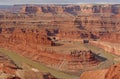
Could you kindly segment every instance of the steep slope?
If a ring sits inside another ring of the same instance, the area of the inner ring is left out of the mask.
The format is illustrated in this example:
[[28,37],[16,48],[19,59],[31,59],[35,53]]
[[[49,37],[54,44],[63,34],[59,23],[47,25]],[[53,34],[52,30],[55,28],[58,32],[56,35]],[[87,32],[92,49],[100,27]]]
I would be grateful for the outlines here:
[[[80,76],[80,79],[105,79],[105,73],[107,73],[107,69],[103,70],[98,70],[85,72]],[[109,79],[109,78],[108,77],[108,79]]]
[[120,70],[119,72],[120,68],[120,65],[119,64],[117,65],[113,65],[108,71],[105,77],[105,79],[120,79]]

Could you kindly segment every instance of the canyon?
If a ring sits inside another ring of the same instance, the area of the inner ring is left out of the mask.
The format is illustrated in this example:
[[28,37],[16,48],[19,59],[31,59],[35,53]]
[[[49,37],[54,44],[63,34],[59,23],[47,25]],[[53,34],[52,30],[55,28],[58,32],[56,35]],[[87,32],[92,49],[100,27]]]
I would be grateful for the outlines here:
[[28,78],[35,79],[35,78],[40,79],[58,79],[56,78],[52,75],[50,73],[46,73],[42,72],[37,69],[33,68],[29,65],[24,63],[22,64],[22,68],[20,68],[16,65],[18,64],[15,64],[15,62],[7,56],[2,53],[0,53],[0,79],[24,79]]
[[[4,9],[0,10],[0,48],[11,50],[15,52],[19,55],[25,57],[41,64],[49,68],[51,68],[58,71],[67,73],[68,74],[72,74],[80,77],[80,79],[93,79],[93,78],[100,79],[114,79],[112,76],[117,75],[113,73],[118,73],[119,67],[115,70],[112,66],[113,64],[117,65],[116,64],[120,63],[119,57],[120,53],[120,5],[118,4],[88,4],[72,5],[74,4],[59,5],[55,4],[55,5],[51,4],[47,5],[31,5],[25,4],[27,5],[17,5],[11,6],[9,10]],[[91,73],[98,73],[101,75],[91,75]],[[118,75],[115,79],[119,79],[119,74],[117,74]],[[55,78],[45,78],[48,79],[57,79]],[[30,71],[31,73],[37,74],[37,73]],[[26,71],[26,73],[29,72],[29,71]],[[110,66],[111,68],[109,69]],[[113,75],[108,75],[111,74]]]

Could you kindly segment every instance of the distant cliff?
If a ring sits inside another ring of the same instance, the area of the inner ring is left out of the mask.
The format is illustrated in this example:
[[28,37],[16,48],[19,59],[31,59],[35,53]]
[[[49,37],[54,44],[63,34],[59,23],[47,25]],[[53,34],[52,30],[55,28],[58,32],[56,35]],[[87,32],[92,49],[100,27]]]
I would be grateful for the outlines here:
[[82,4],[80,5],[14,5],[11,11],[15,13],[17,12],[26,13],[69,13],[75,15],[77,15],[81,13],[107,13],[111,14],[109,13],[114,14],[120,14],[120,5],[116,4],[110,4],[112,5],[105,4],[101,4],[97,5],[93,4],[84,5],[86,4]]

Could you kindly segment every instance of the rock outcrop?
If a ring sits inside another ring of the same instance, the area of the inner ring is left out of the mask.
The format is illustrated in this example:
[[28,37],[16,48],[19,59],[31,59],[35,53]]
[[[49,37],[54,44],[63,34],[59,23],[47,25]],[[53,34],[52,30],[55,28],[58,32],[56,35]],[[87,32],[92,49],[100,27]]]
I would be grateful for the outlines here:
[[94,4],[90,4],[84,5],[86,4],[76,5],[54,5],[50,4],[52,5],[14,5],[13,8],[13,12],[21,12],[25,13],[23,12],[30,11],[27,13],[31,12],[29,13],[36,13],[36,11],[39,13],[53,13],[51,14],[60,13],[68,13],[74,15],[78,15],[80,13],[90,14],[94,13],[98,13],[103,14],[103,13],[108,14],[120,14],[120,5],[118,4],[112,4],[114,5],[110,4],[112,5],[108,4],[104,4],[98,5]]
[[22,7],[22,10],[20,11],[21,13],[34,14],[38,14],[42,13],[42,11],[40,7],[36,6],[26,6]]
[[105,79],[120,79],[120,70],[119,72],[120,68],[120,65],[115,65],[111,67],[106,74]]
[[23,64],[20,69],[18,66],[13,62],[15,61],[13,61],[9,58],[3,54],[1,52],[0,54],[0,79],[29,79],[27,78],[32,79],[58,79],[50,73],[46,73],[42,72],[37,69],[33,68],[30,66],[26,64]]
[[[97,70],[84,72],[80,77],[80,79],[105,79],[106,74],[108,70],[109,69],[105,69],[103,70]],[[108,77],[108,79],[109,79],[109,78]]]
[[103,35],[101,38],[102,41],[105,41],[113,43],[120,43],[120,33],[110,33]]
[[2,73],[3,72],[9,74],[15,74],[15,70],[19,68],[18,67],[10,58],[5,55],[1,53],[0,54],[0,72]]
[[83,73],[80,77],[80,79],[89,79],[87,78],[92,79],[94,79],[92,78],[97,79],[120,79],[120,70],[119,72],[120,68],[120,65],[118,64],[119,65],[114,65],[107,69],[100,70],[88,71]]
[[36,30],[31,30],[27,29],[29,30],[21,29],[15,29],[11,36],[9,38],[9,42],[13,43],[11,42],[15,43],[24,44],[36,44],[40,45],[38,44],[47,45],[52,45],[52,41],[48,38],[45,31],[40,31],[40,32]]

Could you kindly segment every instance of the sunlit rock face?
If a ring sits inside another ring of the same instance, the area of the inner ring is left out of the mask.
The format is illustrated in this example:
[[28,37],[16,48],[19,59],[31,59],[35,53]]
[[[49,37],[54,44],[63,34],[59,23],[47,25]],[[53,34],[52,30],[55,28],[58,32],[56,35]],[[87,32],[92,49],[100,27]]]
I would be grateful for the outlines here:
[[115,65],[111,67],[106,74],[105,79],[120,79],[120,70],[119,72],[120,68],[120,65]]

